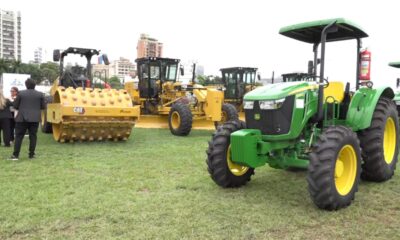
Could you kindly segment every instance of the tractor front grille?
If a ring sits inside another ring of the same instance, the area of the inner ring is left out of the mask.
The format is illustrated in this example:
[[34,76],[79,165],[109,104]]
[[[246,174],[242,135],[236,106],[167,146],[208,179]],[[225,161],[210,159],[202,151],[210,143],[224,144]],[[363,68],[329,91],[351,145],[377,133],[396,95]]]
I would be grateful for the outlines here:
[[253,109],[246,109],[245,111],[246,127],[250,129],[257,129],[261,130],[262,134],[267,135],[276,135],[287,134],[290,130],[291,124],[294,105],[295,95],[287,96],[281,108],[273,110],[261,110],[259,107],[259,101],[254,101],[254,105]]

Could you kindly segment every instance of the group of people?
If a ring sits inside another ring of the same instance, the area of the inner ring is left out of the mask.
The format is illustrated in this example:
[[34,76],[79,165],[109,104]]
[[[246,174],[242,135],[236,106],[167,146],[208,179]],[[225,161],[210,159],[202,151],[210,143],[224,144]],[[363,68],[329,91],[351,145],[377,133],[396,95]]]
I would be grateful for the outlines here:
[[18,160],[22,142],[26,132],[28,130],[30,143],[29,146],[29,158],[32,159],[35,157],[35,151],[37,139],[37,133],[41,116],[41,110],[45,108],[44,94],[35,90],[36,83],[30,78],[25,81],[26,90],[19,91],[17,87],[11,87],[11,98],[9,99],[5,98],[3,92],[0,90],[0,132],[2,130],[4,146],[6,147],[10,147],[12,142],[14,143],[14,150],[9,160]]

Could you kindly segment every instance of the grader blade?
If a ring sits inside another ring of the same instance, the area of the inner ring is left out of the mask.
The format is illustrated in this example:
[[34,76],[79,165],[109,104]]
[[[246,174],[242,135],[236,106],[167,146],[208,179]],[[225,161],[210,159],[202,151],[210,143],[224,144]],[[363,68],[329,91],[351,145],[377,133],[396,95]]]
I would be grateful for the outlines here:
[[[137,128],[169,128],[168,120],[168,116],[166,115],[141,115],[135,126]],[[194,118],[193,121],[192,125],[192,129],[207,130],[215,130],[215,126],[214,122],[205,119],[199,118]]]

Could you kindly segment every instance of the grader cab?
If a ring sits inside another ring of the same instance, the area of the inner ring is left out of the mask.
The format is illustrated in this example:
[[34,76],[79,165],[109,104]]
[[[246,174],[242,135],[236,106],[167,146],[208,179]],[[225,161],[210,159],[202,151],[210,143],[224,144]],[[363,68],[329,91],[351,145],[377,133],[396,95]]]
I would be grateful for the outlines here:
[[[128,139],[134,125],[140,114],[140,110],[139,106],[133,106],[131,98],[128,93],[124,90],[93,88],[91,60],[93,56],[100,54],[100,50],[71,47],[64,51],[54,50],[53,57],[53,61],[60,61],[59,77],[54,83],[51,89],[51,96],[47,99],[47,108],[42,113],[41,130],[46,133],[52,133],[55,140],[59,142],[90,141],[94,141],[111,140],[115,141]],[[86,68],[79,66],[73,66],[68,69],[64,69],[64,58],[70,54],[85,57],[87,62]],[[104,62],[108,65],[108,59],[106,55],[102,55]]]
[[236,106],[238,110],[242,109],[243,96],[248,92],[256,88],[256,78],[257,68],[243,67],[233,67],[229,68],[224,68],[220,69],[222,75],[222,79],[225,89],[224,97],[226,102],[230,103]]
[[234,106],[223,103],[224,99],[223,92],[216,89],[209,89],[191,82],[185,84],[177,80],[178,72],[183,73],[183,69],[179,67],[180,59],[164,58],[150,58],[144,58],[136,59],[139,81],[136,86],[134,82],[129,82],[125,84],[125,88],[130,94],[135,104],[140,104],[142,115],[137,127],[152,128],[166,127],[166,122],[172,134],[179,136],[184,136],[188,135],[193,127],[199,129],[208,129],[222,121],[238,119]]

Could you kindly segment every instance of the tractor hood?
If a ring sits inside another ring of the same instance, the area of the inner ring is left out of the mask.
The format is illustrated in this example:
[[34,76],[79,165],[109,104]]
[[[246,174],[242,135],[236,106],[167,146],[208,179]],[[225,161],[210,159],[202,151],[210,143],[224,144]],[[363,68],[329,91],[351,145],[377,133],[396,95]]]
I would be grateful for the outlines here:
[[248,93],[244,96],[244,100],[273,100],[285,98],[285,97],[309,90],[316,89],[318,88],[318,84],[314,82],[302,82],[285,82],[272,84],[257,88],[254,90]]

